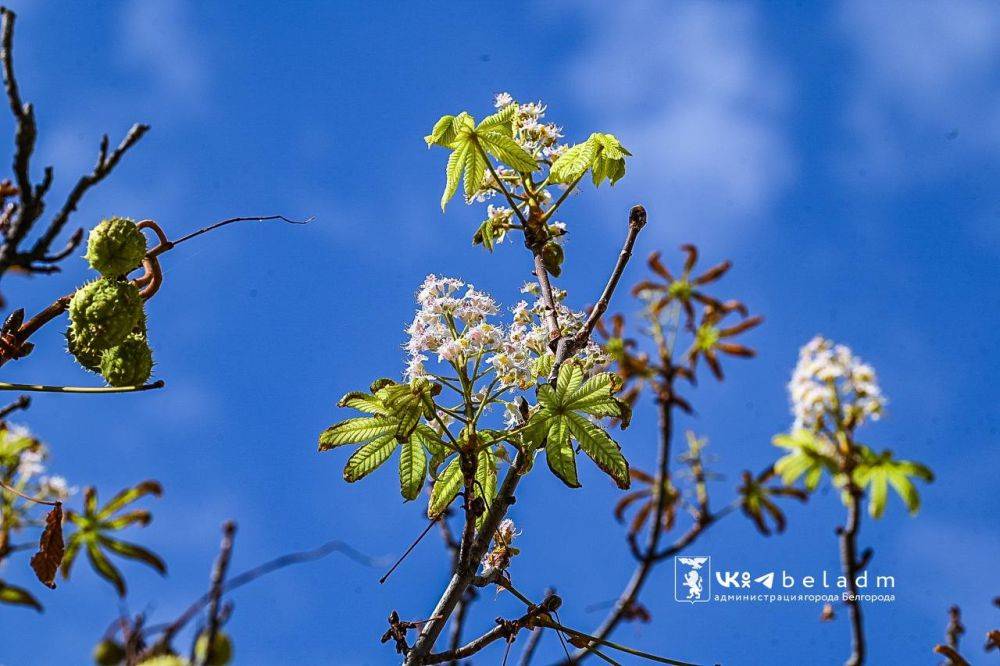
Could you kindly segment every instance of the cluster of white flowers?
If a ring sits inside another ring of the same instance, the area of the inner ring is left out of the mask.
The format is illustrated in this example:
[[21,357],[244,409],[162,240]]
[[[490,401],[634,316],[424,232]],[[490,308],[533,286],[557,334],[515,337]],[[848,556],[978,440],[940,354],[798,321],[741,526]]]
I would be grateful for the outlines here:
[[[44,446],[36,442],[32,448],[23,449],[17,454],[15,474],[17,478],[17,485],[25,492],[37,498],[49,500],[64,500],[76,491],[75,487],[70,487],[65,478],[58,476],[51,476],[43,475],[46,471],[45,460],[47,455]],[[13,439],[32,439],[31,433],[23,426],[8,424],[3,431],[3,437]]]
[[464,364],[467,359],[476,357],[497,347],[502,337],[501,329],[485,321],[486,317],[497,314],[499,308],[491,297],[458,279],[439,277],[432,274],[426,278],[417,295],[417,300],[420,307],[407,331],[410,336],[406,349],[409,354],[409,361],[406,375],[411,379],[428,375],[423,364],[429,359],[424,352],[432,352],[438,354],[438,360]]
[[887,401],[878,384],[874,368],[864,363],[847,348],[817,335],[800,350],[799,359],[788,386],[795,420],[794,427],[816,430],[823,426],[825,418],[840,406],[839,418],[847,419],[855,427],[867,419],[877,420],[883,411]]
[[22,481],[26,481],[31,478],[44,472],[46,467],[43,465],[44,457],[44,453],[36,450],[26,450],[20,454],[17,472]]
[[[532,306],[522,300],[512,309],[513,321],[507,332],[500,350],[488,361],[494,368],[504,386],[524,389],[534,384],[537,378],[534,366],[535,359],[552,353],[549,348],[550,338],[549,330],[544,321],[545,305],[539,296]],[[572,311],[562,303],[566,291],[555,290],[553,295],[556,302],[556,316],[562,335],[572,336],[580,331],[586,318],[585,313]],[[611,361],[603,347],[589,340],[587,345],[575,356],[586,374],[605,368]],[[539,286],[529,282],[522,289],[522,293],[537,295]]]
[[[437,354],[437,360],[463,365],[471,359],[482,357],[494,371],[503,389],[527,389],[537,381],[536,359],[551,353],[549,331],[544,321],[545,307],[537,292],[538,287],[532,283],[525,285],[521,292],[537,296],[534,305],[522,300],[512,309],[513,321],[508,327],[490,323],[485,319],[498,313],[497,303],[489,296],[458,279],[428,275],[416,297],[420,307],[407,331],[410,337],[406,347],[409,359],[406,375],[409,379],[428,376],[426,365],[429,353]],[[573,335],[580,331],[586,319],[585,313],[572,311],[562,303],[566,292],[555,290],[557,320],[563,335]],[[611,361],[603,347],[591,341],[575,357],[585,372],[589,373],[606,367]]]
[[[558,144],[559,139],[563,137],[562,128],[555,124],[542,122],[548,107],[539,101],[519,105],[515,117],[515,140],[528,152],[533,153],[540,149],[545,157],[557,156],[566,150],[567,146]],[[495,108],[501,109],[517,101],[509,93],[503,92],[496,95],[494,101]]]
[[64,500],[77,491],[76,487],[70,487],[64,477],[58,476],[41,476],[38,483],[40,495],[53,499]]

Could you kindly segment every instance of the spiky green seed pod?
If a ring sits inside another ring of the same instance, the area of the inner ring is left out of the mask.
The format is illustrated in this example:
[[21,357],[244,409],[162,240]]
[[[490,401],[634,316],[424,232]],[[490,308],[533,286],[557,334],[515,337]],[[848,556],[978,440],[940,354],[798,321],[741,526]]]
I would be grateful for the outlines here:
[[138,288],[130,282],[103,278],[94,281],[79,289],[72,298],[69,305],[70,333],[76,347],[98,350],[108,349],[118,344],[128,336],[143,317],[143,304]]
[[120,344],[103,352],[100,362],[100,373],[112,387],[137,386],[144,384],[150,377],[153,365],[152,352],[145,337],[133,333]]
[[126,654],[122,646],[114,641],[105,639],[96,645],[92,654],[94,663],[100,666],[116,666],[124,661]]
[[90,233],[85,257],[92,267],[106,277],[117,277],[125,275],[140,266],[147,251],[147,240],[134,221],[123,217],[113,217],[102,221]]
[[93,372],[99,372],[100,361],[104,350],[90,348],[78,343],[71,327],[65,334],[67,345],[67,350],[83,368]]
[[209,666],[226,666],[232,659],[233,649],[231,639],[224,633],[220,631],[216,635],[211,655],[208,654],[208,636],[207,632],[203,632],[198,638],[195,645],[195,650],[196,660]]

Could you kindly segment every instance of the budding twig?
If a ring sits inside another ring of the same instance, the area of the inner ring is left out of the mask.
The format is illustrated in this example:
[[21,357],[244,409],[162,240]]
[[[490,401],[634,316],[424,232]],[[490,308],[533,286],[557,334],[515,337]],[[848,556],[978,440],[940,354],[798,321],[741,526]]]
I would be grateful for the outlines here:
[[37,126],[32,105],[23,101],[13,66],[13,44],[15,13],[1,6],[2,24],[0,31],[0,57],[5,93],[15,124],[13,169],[16,186],[6,194],[16,193],[19,201],[3,212],[3,242],[0,246],[0,277],[11,268],[20,268],[31,273],[51,273],[60,271],[54,264],[68,257],[82,241],[82,230],[75,232],[62,249],[52,253],[51,247],[88,190],[99,183],[112,172],[122,158],[149,130],[149,125],[135,124],[115,149],[109,151],[109,138],[105,134],[99,146],[97,161],[91,172],[80,177],[42,235],[35,241],[30,250],[22,251],[20,246],[44,212],[45,198],[53,182],[53,171],[51,167],[44,168],[42,181],[35,185],[31,180],[31,158],[36,145]]

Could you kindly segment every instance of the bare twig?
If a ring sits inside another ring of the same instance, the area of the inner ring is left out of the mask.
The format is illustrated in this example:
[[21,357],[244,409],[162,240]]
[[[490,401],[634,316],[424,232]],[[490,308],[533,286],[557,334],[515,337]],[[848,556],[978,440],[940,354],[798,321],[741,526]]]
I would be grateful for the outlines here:
[[959,649],[959,644],[961,636],[965,633],[966,629],[961,619],[961,609],[956,605],[949,607],[949,621],[946,629],[947,645],[957,650]]
[[599,320],[606,312],[618,284],[631,257],[635,242],[639,233],[647,222],[647,214],[645,208],[639,204],[631,209],[629,219],[629,230],[616,263],[601,295],[591,310],[583,328],[575,337],[570,353],[577,351],[586,344]]
[[18,399],[0,409],[0,419],[4,419],[12,413],[19,410],[24,410],[30,407],[31,399],[28,395],[21,395]]
[[390,568],[379,580],[379,584],[384,584],[390,576],[421,541],[440,518],[440,517],[429,520],[427,525],[417,538],[413,541],[403,554],[397,560]]
[[[377,566],[375,561],[342,541],[335,540],[326,543],[314,549],[283,555],[231,577],[223,584],[222,591],[228,593],[273,572],[287,567],[320,559],[336,552],[340,552],[360,564],[370,567]],[[151,626],[146,629],[146,633],[163,632],[157,643],[160,647],[169,645],[175,635],[183,629],[211,600],[211,592],[206,592],[190,606],[175,620],[169,624]]]
[[15,146],[13,168],[19,202],[4,212],[3,242],[0,246],[0,277],[9,269],[16,267],[32,273],[51,273],[59,270],[54,264],[68,257],[83,239],[82,230],[74,233],[62,249],[52,253],[51,247],[88,190],[100,182],[112,172],[126,152],[136,144],[148,130],[148,125],[134,124],[119,145],[109,153],[109,140],[106,134],[100,143],[97,161],[91,173],[81,176],[46,229],[28,251],[22,251],[20,246],[43,213],[45,206],[44,198],[53,183],[53,172],[50,166],[44,170],[42,180],[36,185],[31,182],[31,160],[37,140],[37,126],[32,105],[23,101],[15,73],[13,61],[13,44],[15,13],[6,8],[0,8],[3,23],[0,27],[0,58],[6,95],[15,124]]
[[518,666],[529,666],[539,643],[542,637],[543,631],[540,627],[535,627],[531,632],[519,659]]
[[[585,347],[597,323],[606,310],[630,258],[637,236],[647,222],[647,214],[643,205],[635,205],[630,210],[627,236],[615,265],[602,293],[581,330],[572,339],[560,335],[555,341],[555,359],[549,378],[550,384],[555,384],[561,366],[566,360]],[[536,271],[537,261],[540,255],[536,254]]]
[[463,646],[444,652],[427,655],[414,663],[425,664],[434,664],[449,661],[453,661],[474,655],[495,641],[503,639],[509,641],[522,629],[535,626],[536,622],[545,627],[551,620],[549,614],[557,609],[562,601],[555,595],[549,595],[538,606],[531,605],[525,614],[513,620],[496,619],[496,627]]
[[226,521],[223,526],[223,535],[218,558],[212,572],[209,595],[209,602],[206,649],[201,658],[196,655],[194,662],[211,663],[216,640],[220,626],[219,611],[226,573],[230,563],[236,528],[235,521]]

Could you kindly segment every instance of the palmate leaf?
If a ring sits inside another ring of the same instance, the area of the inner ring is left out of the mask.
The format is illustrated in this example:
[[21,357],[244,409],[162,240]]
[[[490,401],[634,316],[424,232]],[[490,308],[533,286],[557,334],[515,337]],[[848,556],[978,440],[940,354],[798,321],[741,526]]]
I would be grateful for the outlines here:
[[789,434],[776,435],[772,440],[773,445],[786,449],[790,452],[775,462],[774,469],[786,485],[793,485],[800,477],[804,478],[805,488],[810,492],[814,491],[818,485],[824,471],[833,474],[837,472],[837,465],[832,444],[808,430],[801,429]]
[[585,142],[572,146],[555,161],[550,169],[549,180],[554,183],[571,183],[582,177],[588,169],[592,169],[592,178],[595,186],[599,186],[606,179],[613,185],[625,175],[625,158],[631,155],[614,135],[605,133],[593,133]]
[[483,498],[486,510],[477,520],[477,529],[481,528],[492,506],[497,494],[498,468],[497,459],[493,445],[482,448],[478,455],[475,479],[474,496]]
[[459,182],[463,183],[464,195],[470,199],[482,186],[488,166],[487,154],[519,172],[532,172],[538,167],[534,157],[513,140],[513,121],[517,108],[517,104],[511,104],[486,118],[477,126],[472,116],[465,112],[456,116],[444,115],[434,126],[430,134],[424,137],[428,147],[436,145],[451,149],[446,168],[446,181],[441,200],[442,211],[457,191]]
[[402,445],[399,464],[399,473],[402,497],[410,502],[419,496],[424,481],[427,469],[427,459],[423,448],[419,442],[411,440]]
[[343,478],[349,483],[355,482],[365,477],[386,462],[400,444],[393,434],[389,433],[381,436],[358,448],[347,461],[343,473]]
[[913,461],[893,459],[892,452],[887,450],[879,455],[867,447],[861,446],[861,461],[854,470],[853,480],[859,487],[868,491],[869,495],[868,513],[874,518],[880,518],[884,513],[888,497],[888,488],[892,488],[904,503],[911,515],[915,515],[920,509],[920,496],[912,479],[918,479],[928,482],[933,481],[934,476],[930,469],[924,465]]
[[624,490],[630,485],[628,464],[621,452],[620,447],[601,427],[588,420],[585,416],[622,418],[622,427],[626,426],[627,409],[622,402],[613,397],[613,391],[620,386],[620,380],[610,373],[602,373],[584,382],[583,371],[571,360],[561,366],[555,388],[547,384],[540,386],[537,393],[539,408],[531,417],[523,437],[535,447],[544,445],[548,464],[553,473],[570,487],[580,487],[576,466],[576,455],[571,442],[575,440],[586,454]]
[[438,476],[434,483],[431,493],[431,497],[428,506],[428,517],[432,519],[436,518],[442,514],[455,498],[463,486],[464,481],[461,469],[460,457],[456,455]]
[[[753,522],[760,533],[768,537],[774,532],[781,533],[785,530],[787,523],[786,517],[774,500],[780,497],[789,497],[805,502],[809,496],[806,491],[785,485],[766,485],[775,475],[774,469],[770,468],[755,477],[748,471],[744,471],[742,476],[743,482],[739,489],[741,511]],[[774,524],[773,528],[768,525],[768,518]]]
[[594,141],[589,140],[570,147],[553,163],[549,173],[549,180],[553,183],[570,183],[583,175],[593,164],[596,158],[599,147]]
[[84,510],[82,514],[71,511],[67,512],[67,519],[77,528],[70,537],[62,559],[61,570],[64,578],[68,579],[74,564],[81,550],[85,550],[89,563],[97,574],[112,584],[120,596],[124,597],[127,589],[124,577],[108,558],[105,551],[121,557],[146,564],[162,575],[166,575],[166,565],[160,557],[142,546],[117,539],[111,535],[133,524],[147,525],[152,518],[147,510],[135,509],[123,513],[119,512],[141,498],[150,495],[159,496],[163,490],[157,481],[146,481],[118,493],[103,507],[98,508],[97,492],[92,488],[87,488],[84,493]]
[[17,586],[9,585],[0,579],[0,604],[4,604],[25,606],[33,608],[40,613],[44,610],[40,604],[31,593],[24,589]]
[[349,458],[342,473],[346,482],[353,483],[369,475],[385,463],[396,450],[400,449],[399,473],[401,494],[406,501],[413,500],[419,495],[428,467],[427,455],[430,454],[432,467],[438,465],[448,451],[437,432],[419,421],[429,410],[436,387],[423,379],[407,384],[400,384],[390,380],[377,380],[371,387],[373,393],[353,392],[347,394],[339,401],[339,405],[358,409],[374,416],[350,418],[324,430],[319,436],[319,451],[325,451],[348,444],[362,444]]

